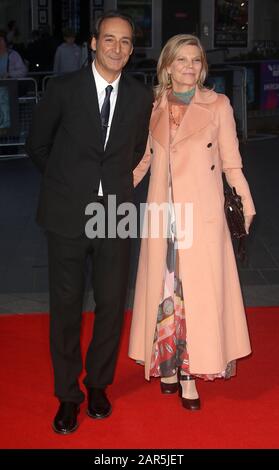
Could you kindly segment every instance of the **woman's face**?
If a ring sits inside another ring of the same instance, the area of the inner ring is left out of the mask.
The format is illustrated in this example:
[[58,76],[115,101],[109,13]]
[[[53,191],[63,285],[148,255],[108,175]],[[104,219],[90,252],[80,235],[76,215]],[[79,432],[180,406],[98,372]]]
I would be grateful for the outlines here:
[[189,90],[194,87],[197,83],[201,73],[202,67],[202,62],[201,51],[197,46],[193,45],[182,45],[178,50],[175,58],[171,65],[167,67],[167,71],[171,76],[172,86],[174,91],[179,92],[185,92]]

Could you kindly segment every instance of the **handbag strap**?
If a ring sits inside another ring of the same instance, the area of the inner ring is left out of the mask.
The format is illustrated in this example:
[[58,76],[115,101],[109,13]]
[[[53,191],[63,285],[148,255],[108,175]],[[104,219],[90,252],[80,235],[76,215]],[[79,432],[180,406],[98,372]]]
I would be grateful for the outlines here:
[[247,255],[246,248],[246,236],[242,236],[238,241],[237,253],[237,257],[242,264],[246,259]]

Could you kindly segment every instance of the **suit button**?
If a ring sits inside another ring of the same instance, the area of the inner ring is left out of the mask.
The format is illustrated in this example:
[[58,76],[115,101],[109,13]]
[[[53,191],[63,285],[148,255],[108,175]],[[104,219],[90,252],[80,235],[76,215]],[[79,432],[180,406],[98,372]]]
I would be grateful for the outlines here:
[[171,151],[174,152],[176,152],[177,151],[176,147],[171,147]]
[[150,148],[150,153],[153,154],[154,153],[153,148]]
[[207,146],[208,148],[212,147],[212,143],[208,143]]
[[211,170],[214,170],[215,166],[216,165],[212,165],[211,168]]
[[100,162],[100,166],[102,167],[103,166],[103,162]]

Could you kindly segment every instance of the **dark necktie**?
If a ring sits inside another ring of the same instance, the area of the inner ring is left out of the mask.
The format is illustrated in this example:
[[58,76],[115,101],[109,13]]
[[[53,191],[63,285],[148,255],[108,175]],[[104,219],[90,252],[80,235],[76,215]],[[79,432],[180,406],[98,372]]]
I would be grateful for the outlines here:
[[104,146],[105,144],[107,131],[109,118],[110,110],[110,96],[113,89],[112,85],[108,85],[105,90],[106,94],[101,110],[100,116],[101,116],[102,129],[103,141]]

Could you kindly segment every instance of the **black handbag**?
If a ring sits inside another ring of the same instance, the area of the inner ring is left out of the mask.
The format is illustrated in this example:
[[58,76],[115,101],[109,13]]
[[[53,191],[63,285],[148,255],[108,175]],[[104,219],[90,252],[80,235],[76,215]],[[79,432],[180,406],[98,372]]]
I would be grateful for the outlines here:
[[244,261],[246,254],[246,244],[245,242],[247,235],[245,228],[245,221],[242,202],[241,203],[241,198],[237,193],[235,187],[225,187],[224,191],[225,199],[224,206],[225,214],[230,232],[232,239],[237,241],[237,257],[242,261]]

